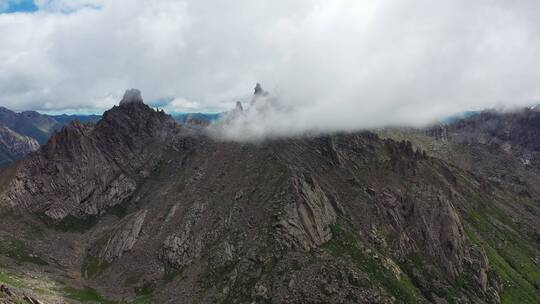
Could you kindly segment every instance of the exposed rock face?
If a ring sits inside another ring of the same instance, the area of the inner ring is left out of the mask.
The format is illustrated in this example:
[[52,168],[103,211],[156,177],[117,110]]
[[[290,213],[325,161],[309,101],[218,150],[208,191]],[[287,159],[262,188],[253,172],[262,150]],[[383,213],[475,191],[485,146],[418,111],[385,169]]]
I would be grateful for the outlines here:
[[98,258],[102,260],[110,263],[114,260],[121,257],[124,252],[131,250],[137,241],[142,230],[147,212],[147,210],[142,210],[124,219],[115,226],[108,234],[109,236],[97,255]]
[[424,198],[424,191],[428,189],[410,189],[417,193],[404,197],[398,197],[388,191],[384,191],[376,196],[380,216],[387,219],[382,225],[389,225],[400,235],[398,244],[400,255],[405,256],[421,252],[428,255],[439,262],[450,276],[457,277],[463,272],[463,264],[469,251],[467,240],[459,214],[449,199],[443,193],[433,193]]
[[113,206],[121,202],[132,194],[139,179],[145,177],[154,164],[158,161],[166,139],[174,132],[176,125],[171,117],[161,112],[157,112],[143,104],[136,102],[125,104],[104,113],[102,120],[95,125],[91,124],[83,125],[75,121],[52,136],[47,145],[30,157],[18,171],[8,191],[4,192],[0,200],[14,207],[21,206],[33,212],[43,212],[49,217],[55,220],[60,220],[70,215],[77,217],[100,214],[108,207]]
[[5,156],[0,159],[0,164],[10,162],[23,157],[32,152],[36,151],[39,147],[39,143],[35,139],[25,136],[19,134],[6,127],[0,126],[0,158],[3,154]]
[[285,206],[284,216],[277,225],[281,237],[288,247],[294,247],[309,250],[320,246],[331,239],[330,225],[336,222],[336,211],[335,207],[336,201],[332,202],[316,182],[311,178],[302,177],[292,179],[292,192],[298,195],[298,199]]
[[40,300],[36,299],[33,295],[31,296],[27,294],[21,293],[18,291],[14,291],[7,286],[1,283],[0,288],[0,304],[18,304],[22,303],[33,304],[47,304]]
[[141,94],[140,90],[136,89],[130,89],[126,91],[120,103],[120,106],[122,106],[134,103],[139,104],[144,104]]
[[257,83],[254,89],[254,95],[262,95],[266,94],[266,93],[263,89],[260,83]]
[[449,140],[448,135],[449,137],[448,126],[444,125],[437,125],[439,126],[434,126],[427,129],[426,130],[426,135],[429,136],[434,137],[436,140],[445,142]]
[[181,226],[178,232],[167,237],[163,245],[162,252],[162,259],[169,265],[178,268],[191,264],[194,260],[199,258],[202,250],[202,235],[197,235],[194,231],[194,227],[198,222],[200,220],[205,208],[204,204],[197,202],[187,212],[183,220],[183,226]]
[[[417,146],[422,147],[435,157],[440,158],[465,170],[473,172],[478,176],[486,178],[485,186],[492,185],[514,193],[514,197],[532,199],[540,196],[540,176],[536,173],[540,168],[540,142],[538,134],[540,133],[540,113],[537,107],[532,109],[523,109],[510,112],[484,111],[470,117],[461,119],[449,124],[429,128],[425,133],[429,137],[425,138],[411,132],[409,136]],[[536,230],[540,233],[540,223],[528,221]],[[529,217],[526,210],[519,208],[520,217]]]

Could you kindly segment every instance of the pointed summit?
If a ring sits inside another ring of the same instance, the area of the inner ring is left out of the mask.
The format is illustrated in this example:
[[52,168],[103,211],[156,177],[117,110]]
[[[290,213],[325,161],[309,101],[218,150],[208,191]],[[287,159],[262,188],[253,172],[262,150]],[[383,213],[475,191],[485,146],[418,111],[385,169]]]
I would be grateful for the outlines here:
[[241,101],[237,101],[236,104],[234,111],[237,112],[241,113],[244,112],[244,111]]
[[260,83],[257,83],[254,90],[254,95],[259,96],[263,96],[267,94],[267,93],[262,87]]
[[137,89],[128,89],[124,94],[124,95],[120,103],[121,106],[129,104],[144,104],[141,94],[141,91]]
[[252,106],[256,103],[257,103],[261,100],[265,99],[265,97],[269,95],[269,93],[263,89],[260,83],[257,83],[254,89],[254,93],[251,101],[250,102],[250,106]]

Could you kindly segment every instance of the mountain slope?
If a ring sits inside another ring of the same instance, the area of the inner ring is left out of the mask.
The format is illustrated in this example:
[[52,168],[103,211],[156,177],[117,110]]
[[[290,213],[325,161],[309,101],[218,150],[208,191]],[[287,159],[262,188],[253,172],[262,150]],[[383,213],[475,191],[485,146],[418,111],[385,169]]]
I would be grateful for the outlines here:
[[174,122],[170,117],[160,112],[155,112],[143,104],[126,104],[104,113],[103,118],[95,125],[83,125],[76,121],[53,135],[47,144],[37,153],[30,156],[22,165],[10,189],[6,194],[13,204],[21,205],[35,212],[44,212],[49,218],[62,219],[69,215],[75,216],[98,215],[102,209],[119,203],[135,190],[137,180],[144,177],[160,156],[159,151]]
[[519,111],[509,112],[484,111],[475,116],[459,120],[449,124],[431,127],[427,129],[389,129],[380,131],[381,136],[402,140],[411,140],[414,146],[426,150],[429,154],[445,160],[482,178],[487,189],[501,197],[505,197],[507,204],[499,205],[500,198],[490,201],[475,199],[481,203],[480,208],[467,215],[473,228],[477,229],[477,233],[469,235],[471,239],[485,248],[489,258],[501,275],[505,284],[502,300],[506,303],[534,302],[539,300],[531,295],[540,295],[540,254],[539,250],[540,238],[540,222],[537,218],[540,214],[540,190],[538,186],[540,182],[540,167],[537,162],[539,150],[536,144],[540,117],[540,113],[533,109],[524,109]]
[[40,144],[44,144],[55,130],[61,128],[61,126],[57,121],[52,118],[34,111],[27,111],[19,113],[16,113],[6,108],[0,107],[0,124],[6,126],[19,134],[31,137],[37,140]]
[[100,302],[190,303],[539,303],[539,243],[531,226],[540,219],[535,199],[517,201],[511,189],[497,186],[487,177],[414,149],[411,142],[384,140],[369,132],[271,140],[255,144],[220,141],[175,124],[170,117],[143,104],[140,96],[108,111],[96,125],[72,124],[54,136],[46,146],[16,166],[0,172],[1,210],[0,237],[21,248],[24,254],[12,254],[14,245],[0,248],[0,259],[10,277],[46,276],[44,280],[55,282],[53,295],[81,302],[89,299]]
[[26,136],[33,138],[39,142],[39,144],[45,144],[53,133],[58,130],[67,125],[73,121],[77,121],[85,123],[97,122],[101,117],[97,115],[49,115],[43,114],[33,111],[26,111],[19,113],[15,112],[3,107],[0,107],[0,125],[3,125],[20,134]]
[[101,115],[72,115],[62,114],[60,115],[50,115],[50,116],[63,126],[67,125],[73,121],[78,121],[82,123],[93,123],[97,122],[101,119]]
[[32,138],[20,135],[8,128],[0,126],[0,165],[4,165],[12,162],[38,149],[39,145],[36,140]]

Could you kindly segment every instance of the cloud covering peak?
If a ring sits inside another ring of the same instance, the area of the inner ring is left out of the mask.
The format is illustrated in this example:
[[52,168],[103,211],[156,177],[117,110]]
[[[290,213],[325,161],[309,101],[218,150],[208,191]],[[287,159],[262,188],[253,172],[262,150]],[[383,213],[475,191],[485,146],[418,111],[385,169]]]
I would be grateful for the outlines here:
[[509,105],[528,103],[540,97],[540,3],[536,1],[466,1],[462,0],[436,1],[421,0],[313,1],[231,1],[121,0],[38,0],[38,11],[31,13],[0,14],[0,105],[19,110],[51,110],[86,109],[105,110],[121,98],[124,87],[138,87],[144,92],[147,102],[166,100],[159,106],[171,111],[219,111],[233,108],[236,100],[249,102],[254,81],[261,81],[278,101],[280,117],[265,116],[277,131],[314,129],[329,130],[354,129],[391,124],[422,124],[458,111],[494,106],[498,103]]

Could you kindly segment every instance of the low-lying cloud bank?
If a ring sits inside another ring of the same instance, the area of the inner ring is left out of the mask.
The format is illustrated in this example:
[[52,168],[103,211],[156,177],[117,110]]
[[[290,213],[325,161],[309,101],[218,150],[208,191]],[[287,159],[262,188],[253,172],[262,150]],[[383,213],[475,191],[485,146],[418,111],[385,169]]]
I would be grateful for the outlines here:
[[429,122],[434,122],[430,113],[425,117],[421,117],[422,113],[399,116],[403,114],[387,108],[386,117],[376,117],[374,109],[351,109],[347,111],[318,106],[301,106],[287,103],[278,96],[264,90],[261,85],[257,84],[253,96],[243,101],[237,101],[235,108],[222,114],[220,119],[212,122],[206,129],[209,135],[219,140],[246,141],[259,141],[267,139],[295,136],[312,135],[344,131],[354,131],[382,126],[380,121],[390,121],[383,126],[421,126]]
[[278,0],[273,1],[177,0],[75,0],[36,1],[40,10],[33,13],[0,14],[0,105],[19,110],[33,109],[60,112],[65,109],[106,110],[118,100],[126,87],[137,87],[144,93],[146,101],[168,111],[223,111],[233,108],[235,100],[250,101],[249,91],[255,81],[260,81],[274,95],[276,107],[261,114],[254,109],[229,130],[234,130],[248,124],[251,134],[298,134],[307,130],[322,131],[348,130],[389,125],[422,125],[461,111],[503,105],[521,105],[531,103],[540,97],[540,2],[535,0],[514,1],[498,0],[487,1],[373,0],[362,1]]

